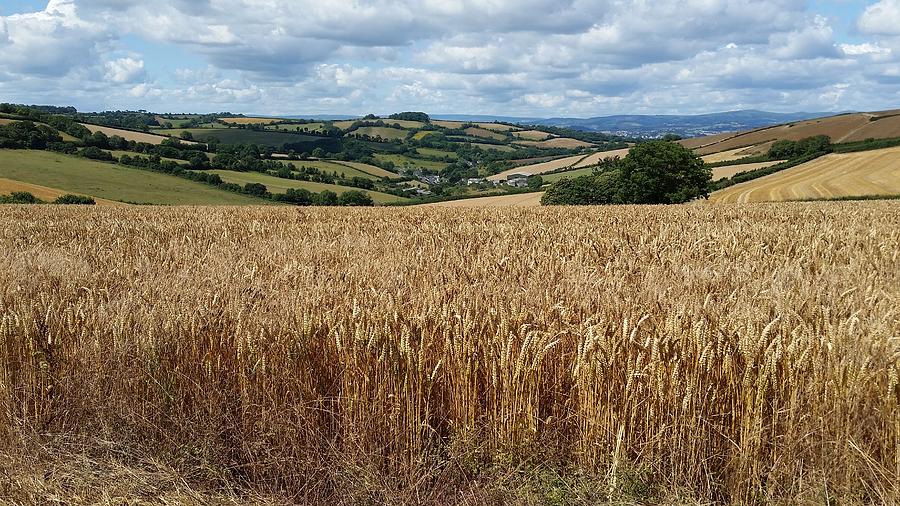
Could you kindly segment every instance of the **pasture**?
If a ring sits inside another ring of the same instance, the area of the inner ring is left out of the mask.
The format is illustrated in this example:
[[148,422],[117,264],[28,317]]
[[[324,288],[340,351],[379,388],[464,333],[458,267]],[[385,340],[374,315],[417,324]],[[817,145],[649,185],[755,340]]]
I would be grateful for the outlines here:
[[507,139],[506,135],[482,128],[471,127],[464,130],[465,133],[470,136],[475,137],[488,139],[502,141]]
[[396,179],[402,177],[397,174],[377,166],[359,162],[345,161],[337,161],[332,163],[351,167],[379,179],[383,178]]
[[203,172],[218,174],[225,182],[238,184],[242,186],[248,183],[259,183],[265,185],[270,193],[284,193],[289,189],[305,189],[314,193],[320,193],[326,190],[332,191],[338,194],[355,190],[364,192],[371,196],[374,202],[378,204],[402,202],[408,199],[393,195],[375,191],[346,186],[281,178],[256,172],[241,172],[225,170],[208,170]]
[[[169,138],[165,136],[149,133],[138,132],[110,127],[101,126],[89,124],[81,124],[93,133],[101,132],[109,137],[118,136],[126,140],[151,144],[158,145]],[[181,141],[187,143],[193,143],[188,141]]]
[[298,169],[302,167],[314,168],[329,174],[336,173],[340,176],[346,178],[359,177],[372,180],[378,180],[380,177],[354,167],[352,165],[341,162],[336,162],[320,160],[302,160],[298,161],[285,161]]
[[[51,202],[59,197],[73,193],[53,188],[4,178],[0,178],[0,195],[7,195],[16,192],[26,192],[32,194],[37,198],[46,202]],[[94,197],[96,205],[126,205],[121,203]]]
[[8,206],[0,210],[0,424],[4,499],[14,504],[122,503],[117,497],[165,497],[176,504],[340,504],[896,504],[900,496],[900,350],[897,302],[900,296],[900,202],[757,204],[753,205],[471,209],[183,208]]
[[395,164],[396,170],[407,169],[407,170],[424,169],[435,171],[440,171],[447,167],[448,163],[413,158],[403,155],[395,154],[375,153],[374,156],[377,160],[384,161],[389,161]]
[[352,136],[367,136],[371,138],[379,138],[391,140],[401,140],[406,138],[409,132],[405,130],[388,127],[361,127],[354,131],[350,132],[345,135]]
[[219,118],[219,121],[226,124],[233,124],[254,125],[261,124],[266,125],[278,123],[283,120],[275,118],[239,117],[226,117],[222,118]]
[[900,195],[900,148],[885,149],[843,154],[830,154],[800,165],[757,179],[738,184],[715,192],[710,196],[710,201],[716,203],[782,201],[790,200],[882,195]]
[[516,141],[515,144],[543,149],[561,148],[570,149],[592,147],[593,144],[575,139],[560,137],[555,137],[550,139],[542,141]]
[[265,205],[267,201],[218,189],[209,185],[159,173],[44,151],[18,150],[0,150],[0,178],[8,179],[55,189],[63,192],[97,197],[113,201],[168,205]]

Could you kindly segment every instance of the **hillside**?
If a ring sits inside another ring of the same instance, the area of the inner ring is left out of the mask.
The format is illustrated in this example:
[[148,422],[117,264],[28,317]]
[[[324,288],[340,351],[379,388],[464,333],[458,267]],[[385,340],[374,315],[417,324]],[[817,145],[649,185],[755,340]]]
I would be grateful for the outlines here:
[[885,149],[844,154],[830,154],[804,164],[757,179],[729,187],[714,193],[710,197],[710,202],[716,203],[739,202],[757,202],[871,196],[900,196],[900,148]]
[[43,151],[0,149],[0,178],[42,186],[64,192],[97,197],[113,201],[147,204],[182,205],[264,205],[266,201],[217,189],[207,185],[167,175]]

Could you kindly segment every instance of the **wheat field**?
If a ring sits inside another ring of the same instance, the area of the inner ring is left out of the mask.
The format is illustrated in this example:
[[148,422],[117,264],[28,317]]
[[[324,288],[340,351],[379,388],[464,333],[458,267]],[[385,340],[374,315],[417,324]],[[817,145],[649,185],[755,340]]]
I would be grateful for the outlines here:
[[900,147],[843,154],[829,154],[811,161],[767,176],[742,183],[711,193],[709,200],[716,203],[756,202],[877,195],[884,196],[900,194]]
[[[143,207],[78,209],[49,206],[0,207],[0,495],[12,503],[111,503],[113,497],[156,497],[183,492],[278,498],[274,503],[399,504],[723,503],[896,504],[900,498],[900,205],[895,202],[504,209],[147,208]],[[97,463],[115,461],[108,479]],[[145,473],[170,477],[150,484]],[[70,468],[57,460],[71,454]]]

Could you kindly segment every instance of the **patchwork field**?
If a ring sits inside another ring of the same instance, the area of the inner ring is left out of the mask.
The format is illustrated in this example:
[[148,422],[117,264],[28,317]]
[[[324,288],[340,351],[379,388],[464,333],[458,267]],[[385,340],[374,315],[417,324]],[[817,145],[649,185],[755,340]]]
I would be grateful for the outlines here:
[[404,155],[377,153],[373,156],[378,160],[383,161],[389,161],[395,164],[396,170],[407,169],[426,169],[434,171],[439,171],[447,167],[449,163],[417,159],[409,157]]
[[662,504],[895,505],[900,497],[900,341],[900,202],[781,203],[777,204],[463,209],[184,208],[0,206],[0,481],[4,503],[19,504],[248,504],[531,505]]
[[267,201],[220,190],[208,185],[154,172],[146,171],[44,151],[18,150],[0,150],[0,178],[38,185],[70,193],[132,203],[175,205],[265,205]]
[[395,173],[376,166],[359,162],[343,161],[338,162],[333,162],[338,164],[348,166],[380,179],[386,177],[390,179],[396,179],[402,177]]
[[341,163],[329,161],[311,160],[302,160],[300,161],[290,161],[286,162],[297,168],[305,167],[314,168],[330,174],[335,173],[345,178],[360,177],[372,180],[377,180],[381,178],[368,172],[356,168],[349,164],[341,162]]
[[710,196],[710,201],[716,203],[777,201],[875,195],[900,195],[900,148],[885,149],[845,154],[830,154],[801,165],[715,192]]
[[420,147],[415,150],[422,156],[443,157],[448,157],[452,159],[458,159],[457,153],[451,151],[447,151],[429,148],[424,148]]
[[491,181],[502,181],[506,180],[508,176],[515,174],[524,174],[531,175],[540,174],[574,166],[585,158],[585,155],[576,155],[536,164],[516,167],[486,178]]
[[284,193],[289,189],[305,189],[314,193],[320,193],[326,190],[333,191],[339,195],[345,192],[357,190],[369,194],[377,204],[402,202],[408,199],[380,192],[352,187],[306,181],[291,180],[254,172],[240,172],[225,170],[208,170],[204,172],[218,174],[224,181],[241,185],[249,183],[260,183],[266,186],[270,193]]
[[183,131],[190,132],[194,139],[207,142],[213,138],[217,138],[221,143],[230,144],[248,143],[279,148],[286,144],[308,145],[310,152],[318,143],[327,142],[326,138],[308,135],[265,130],[266,131],[244,130],[236,128],[197,128],[193,129],[180,129],[162,130],[158,131],[178,138]]

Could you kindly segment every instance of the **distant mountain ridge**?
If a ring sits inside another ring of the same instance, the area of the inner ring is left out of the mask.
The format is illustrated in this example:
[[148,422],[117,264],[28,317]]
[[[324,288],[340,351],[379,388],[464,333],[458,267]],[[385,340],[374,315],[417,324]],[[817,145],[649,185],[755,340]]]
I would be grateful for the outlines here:
[[740,110],[697,115],[617,115],[588,118],[523,118],[482,115],[432,115],[436,119],[464,121],[492,121],[560,127],[586,131],[605,132],[629,136],[646,137],[660,137],[667,134],[673,134],[685,137],[694,137],[736,131],[741,131],[839,114],[834,112],[810,112],[778,113],[754,110]]

